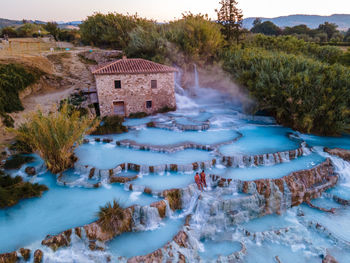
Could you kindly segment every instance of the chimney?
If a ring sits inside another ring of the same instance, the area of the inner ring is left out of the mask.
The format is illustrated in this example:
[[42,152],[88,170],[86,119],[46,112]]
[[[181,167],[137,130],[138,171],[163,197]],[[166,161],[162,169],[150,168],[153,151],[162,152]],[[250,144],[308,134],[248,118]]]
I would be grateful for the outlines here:
[[122,57],[123,60],[126,60],[127,58],[126,54],[125,56],[124,54]]

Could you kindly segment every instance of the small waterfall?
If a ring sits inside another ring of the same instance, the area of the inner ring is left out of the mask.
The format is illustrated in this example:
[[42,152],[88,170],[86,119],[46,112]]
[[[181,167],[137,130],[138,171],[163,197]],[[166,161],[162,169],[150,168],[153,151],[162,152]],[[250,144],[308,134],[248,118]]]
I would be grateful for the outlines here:
[[192,184],[187,187],[188,188],[183,189],[182,194],[183,213],[184,217],[185,216],[191,213],[193,210],[199,197],[200,193],[200,192],[195,184]]
[[194,87],[196,92],[198,90],[200,86],[199,85],[199,78],[196,64],[194,64]]
[[149,166],[147,165],[140,165],[140,172],[139,170],[140,175],[145,175],[149,174]]
[[158,227],[162,219],[160,218],[158,210],[156,207],[144,206],[135,206],[134,208],[133,219],[133,223],[134,225],[133,230],[136,231],[141,231],[150,230],[154,229]]

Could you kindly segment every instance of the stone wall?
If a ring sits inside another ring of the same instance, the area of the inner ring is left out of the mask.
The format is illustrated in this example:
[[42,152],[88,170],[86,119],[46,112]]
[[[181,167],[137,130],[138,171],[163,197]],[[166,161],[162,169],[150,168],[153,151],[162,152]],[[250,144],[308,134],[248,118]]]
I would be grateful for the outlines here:
[[[140,112],[144,112],[151,114],[158,112],[162,108],[166,106],[170,108],[176,108],[175,92],[174,88],[175,82],[174,77],[174,73],[155,73],[153,74],[125,74],[103,75],[95,75],[98,96],[100,108],[101,116],[112,115],[114,114],[113,103],[115,101],[123,101],[125,106],[125,115],[128,116],[132,113]],[[121,80],[121,89],[115,89],[114,82],[116,80]],[[157,88],[151,89],[151,80],[157,80]],[[152,108],[146,108],[146,101],[152,101]]]

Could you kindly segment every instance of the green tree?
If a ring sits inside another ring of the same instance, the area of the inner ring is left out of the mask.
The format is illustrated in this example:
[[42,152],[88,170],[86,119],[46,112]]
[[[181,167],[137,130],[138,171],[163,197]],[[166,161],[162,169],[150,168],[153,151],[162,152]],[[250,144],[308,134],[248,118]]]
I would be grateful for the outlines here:
[[83,43],[96,46],[103,47],[110,47],[118,49],[124,49],[128,46],[130,39],[129,33],[138,26],[142,27],[154,22],[137,16],[138,15],[126,15],[115,13],[102,14],[100,13],[95,13],[94,15],[90,16],[80,25],[80,29],[81,39]]
[[312,36],[313,34],[311,29],[305,25],[296,25],[298,26],[290,27],[286,27],[283,31],[283,35],[291,35],[295,34],[300,35],[305,35]]
[[34,35],[38,35],[39,29],[43,35],[47,34],[48,32],[44,30],[42,26],[40,25],[30,23],[26,23],[16,29],[18,37],[33,37]]
[[327,40],[330,41],[332,37],[335,33],[340,32],[337,30],[338,26],[334,23],[325,22],[324,24],[320,24],[317,31],[328,34],[327,35]]
[[5,34],[6,35],[10,38],[12,38],[17,37],[17,33],[14,27],[4,27],[1,31],[1,35],[3,38]]
[[57,42],[58,41],[58,37],[60,33],[60,30],[57,23],[55,22],[48,22],[45,26],[44,24],[44,29],[50,33],[54,38]]
[[230,41],[230,40],[235,39],[238,45],[239,39],[242,33],[243,14],[241,10],[237,7],[238,3],[236,0],[221,0],[220,4],[221,6],[219,10],[215,10],[217,13],[218,18],[218,22],[223,26],[223,33],[226,39]]
[[209,20],[208,15],[196,14],[189,13],[183,15],[182,19],[170,22],[166,27],[165,35],[167,40],[173,44],[172,50],[173,56],[171,60],[174,62],[180,62],[179,57],[181,57],[181,52],[185,57],[186,62],[210,62],[218,53],[224,43],[224,38],[221,32],[219,24]]
[[349,42],[350,42],[350,28],[346,33],[344,37],[344,41]]
[[168,54],[168,49],[167,40],[164,33],[163,26],[155,24],[152,24],[146,28],[138,26],[133,30],[129,33],[130,41],[126,49],[126,53],[128,57],[138,57],[155,61],[160,63],[164,63],[166,58]]
[[260,33],[266,35],[273,35],[277,36],[281,34],[282,32],[282,30],[280,28],[270,21],[266,21],[260,24],[255,25],[251,30],[252,33]]

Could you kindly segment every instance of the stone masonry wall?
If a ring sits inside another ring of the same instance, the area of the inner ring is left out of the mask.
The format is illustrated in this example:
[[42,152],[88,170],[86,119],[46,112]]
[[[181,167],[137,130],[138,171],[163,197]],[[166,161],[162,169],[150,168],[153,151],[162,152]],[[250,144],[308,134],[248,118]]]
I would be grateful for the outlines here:
[[[174,88],[175,82],[174,77],[174,73],[154,73],[150,74],[125,74],[103,75],[95,75],[98,96],[100,108],[101,116],[114,115],[113,102],[120,101],[124,101],[125,109],[125,115],[129,117],[129,113],[144,112],[151,114],[155,113],[165,106],[172,108],[176,108],[175,92]],[[121,80],[121,89],[115,89],[114,82],[116,80]],[[151,80],[157,80],[157,88],[151,89]],[[146,108],[146,101],[152,101],[152,108]]]

